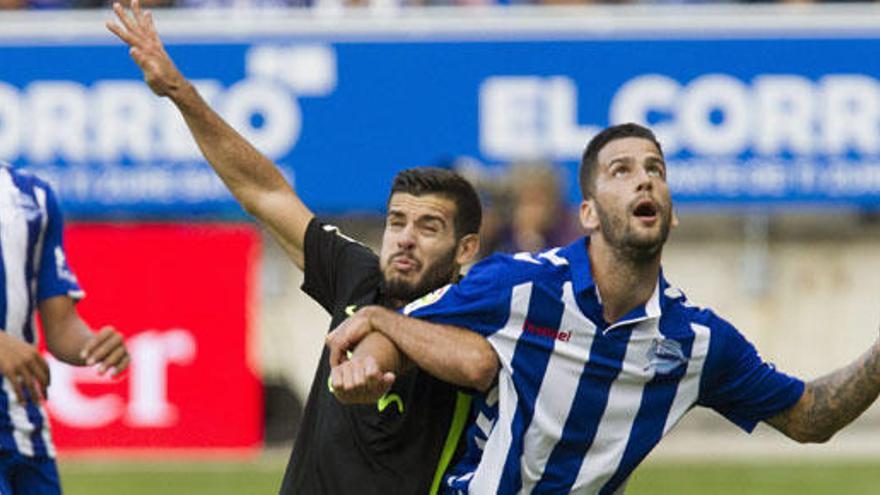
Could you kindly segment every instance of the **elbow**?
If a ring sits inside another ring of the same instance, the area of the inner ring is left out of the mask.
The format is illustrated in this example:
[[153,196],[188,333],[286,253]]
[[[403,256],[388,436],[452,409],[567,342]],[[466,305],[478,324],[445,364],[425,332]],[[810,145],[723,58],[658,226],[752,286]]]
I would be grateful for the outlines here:
[[466,385],[479,391],[484,392],[489,389],[494,382],[497,374],[499,365],[497,357],[490,347],[488,352],[484,351],[478,354],[476,358],[472,360],[467,369]]
[[789,432],[788,436],[792,439],[801,444],[822,444],[827,442],[835,435],[836,431],[802,430],[801,431]]

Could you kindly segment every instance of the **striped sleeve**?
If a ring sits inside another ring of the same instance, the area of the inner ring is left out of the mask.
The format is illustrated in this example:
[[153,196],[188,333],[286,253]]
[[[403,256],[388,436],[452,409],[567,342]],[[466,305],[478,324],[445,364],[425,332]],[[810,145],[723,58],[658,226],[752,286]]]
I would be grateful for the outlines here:
[[718,317],[712,317],[710,346],[701,387],[699,403],[714,409],[745,431],[751,432],[758,422],[771,418],[794,405],[803,394],[804,384],[801,380],[776,370],[775,366],[763,360],[753,345],[730,324]]
[[473,266],[465,278],[458,283],[446,286],[410,304],[404,309],[404,313],[410,316],[438,323],[463,327],[479,333],[485,336],[489,336],[503,326],[509,315],[511,290],[506,281],[509,277],[509,256],[494,255]]
[[77,300],[82,299],[85,295],[81,288],[75,275],[68,264],[63,246],[63,221],[62,214],[54,194],[49,186],[41,187],[44,192],[44,212],[47,217],[43,244],[41,249],[37,289],[37,301],[42,301],[54,296],[65,295]]

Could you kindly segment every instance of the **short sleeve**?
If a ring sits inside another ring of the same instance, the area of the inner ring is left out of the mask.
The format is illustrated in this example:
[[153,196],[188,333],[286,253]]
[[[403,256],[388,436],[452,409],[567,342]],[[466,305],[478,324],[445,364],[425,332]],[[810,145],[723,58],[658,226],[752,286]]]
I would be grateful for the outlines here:
[[804,383],[798,379],[776,370],[775,366],[764,361],[750,342],[731,325],[718,317],[714,317],[709,352],[701,386],[700,404],[712,408],[747,432],[751,432],[759,421],[766,420],[788,409],[798,401],[804,392]]
[[371,250],[362,244],[340,233],[337,227],[325,224],[313,218],[307,227],[304,243],[304,281],[301,289],[308,294],[331,314],[337,302],[351,291],[351,284],[361,283],[365,279],[380,276],[378,258]]
[[459,283],[449,285],[425,296],[405,307],[403,312],[410,316],[438,323],[464,327],[487,337],[505,325],[510,311],[510,289],[505,282],[509,270],[508,259],[500,255],[494,255],[473,266],[467,275]]
[[76,300],[82,299],[85,295],[78,283],[77,278],[67,262],[67,258],[63,246],[63,217],[54,194],[50,188],[44,187],[47,219],[40,256],[40,262],[37,281],[37,301],[39,302],[55,296],[66,295]]

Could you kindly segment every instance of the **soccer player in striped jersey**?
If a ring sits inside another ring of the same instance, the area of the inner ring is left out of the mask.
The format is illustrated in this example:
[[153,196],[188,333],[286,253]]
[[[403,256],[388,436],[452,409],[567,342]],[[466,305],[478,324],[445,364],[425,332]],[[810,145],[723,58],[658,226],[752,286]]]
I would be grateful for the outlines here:
[[58,359],[72,365],[97,365],[99,373],[116,376],[128,366],[129,358],[121,335],[109,326],[95,334],[80,318],[74,305],[84,294],[66,260],[62,243],[63,219],[52,189],[44,181],[0,162],[0,296],[0,368],[2,387],[0,394],[0,494],[41,495],[61,494],[61,490],[54,459],[55,455],[46,414],[41,402],[45,397],[50,378],[48,365],[36,349],[37,335],[34,318],[35,308],[39,311],[48,350]]
[[[780,372],[760,358],[754,347],[730,324],[710,310],[698,307],[667,281],[661,269],[661,253],[669,232],[675,223],[662,149],[650,129],[628,123],[601,131],[585,149],[579,178],[583,196],[579,218],[589,235],[570,245],[536,254],[495,255],[474,266],[464,280],[407,307],[409,315],[472,329],[488,339],[501,361],[496,385],[478,399],[465,457],[450,473],[445,484],[448,493],[496,494],[535,493],[622,494],[631,472],[692,406],[710,407],[749,433],[762,420],[798,442],[824,442],[862,413],[880,394],[880,341],[850,365],[808,383]],[[339,354],[376,333],[384,334],[424,369],[441,376],[449,372],[433,355],[435,334],[423,327],[411,332],[407,317],[371,308],[371,317],[349,322],[329,337],[335,368],[352,367]],[[375,356],[385,369],[387,357]],[[355,383],[347,393],[360,390]]]

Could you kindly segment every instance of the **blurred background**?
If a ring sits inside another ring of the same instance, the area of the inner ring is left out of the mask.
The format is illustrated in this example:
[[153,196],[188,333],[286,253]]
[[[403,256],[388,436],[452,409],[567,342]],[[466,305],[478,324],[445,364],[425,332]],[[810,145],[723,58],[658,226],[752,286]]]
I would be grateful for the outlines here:
[[[565,0],[152,0],[160,32],[177,64],[219,112],[282,168],[308,206],[352,236],[378,248],[389,181],[403,167],[435,165],[457,169],[477,184],[485,204],[484,251],[534,251],[577,238],[577,161],[588,138],[607,125],[633,120],[653,126],[664,146],[680,224],[665,252],[665,275],[697,304],[712,307],[735,324],[780,369],[811,379],[851,361],[878,337],[880,316],[880,8],[870,4],[680,1],[597,2]],[[66,248],[87,295],[80,308],[92,325],[114,324],[127,335],[134,360],[128,375],[114,382],[54,362],[49,407],[67,493],[273,493],[277,491],[327,328],[328,316],[298,289],[303,277],[277,246],[236,204],[203,161],[173,106],[151,94],[123,46],[103,28],[110,11],[102,0],[0,0],[0,146],[0,158],[39,174],[54,184],[67,218]],[[878,493],[880,480],[880,406],[823,446],[799,446],[762,426],[749,437],[710,412],[695,411],[635,475],[629,493]]]

